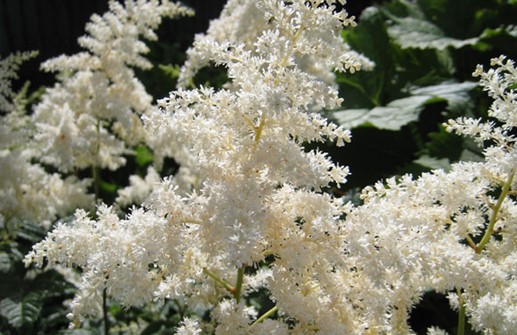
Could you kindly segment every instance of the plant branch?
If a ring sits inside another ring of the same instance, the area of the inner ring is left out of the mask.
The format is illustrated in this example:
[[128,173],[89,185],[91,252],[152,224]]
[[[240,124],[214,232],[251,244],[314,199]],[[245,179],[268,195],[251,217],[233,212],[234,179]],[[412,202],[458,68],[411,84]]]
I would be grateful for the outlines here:
[[502,189],[497,202],[493,209],[492,215],[490,219],[489,224],[481,240],[476,249],[476,253],[481,253],[484,249],[486,245],[490,240],[494,230],[495,224],[497,220],[500,209],[505,199],[509,192],[516,172],[512,170],[509,175],[508,179],[504,185]]
[[206,268],[203,268],[203,272],[210,277],[220,284],[226,289],[233,295],[235,296],[235,294],[236,288],[234,287],[230,284]]
[[233,293],[234,297],[235,298],[237,303],[240,303],[241,294],[243,282],[244,272],[244,266],[245,268],[244,264],[238,271],[237,280],[235,288],[235,292]]
[[278,307],[276,306],[275,306],[266,312],[256,320],[252,323],[250,327],[252,327],[268,318],[274,314],[274,313],[278,311]]
[[110,325],[108,313],[107,298],[107,290],[105,287],[103,290],[102,301],[103,317],[104,329],[104,333],[105,335],[109,335]]

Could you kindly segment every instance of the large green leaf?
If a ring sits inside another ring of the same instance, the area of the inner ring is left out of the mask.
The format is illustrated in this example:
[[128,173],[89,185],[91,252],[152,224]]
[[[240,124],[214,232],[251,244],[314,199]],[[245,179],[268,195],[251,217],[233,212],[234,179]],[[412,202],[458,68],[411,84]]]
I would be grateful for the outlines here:
[[469,103],[469,91],[476,87],[476,83],[470,82],[459,83],[445,82],[438,85],[416,88],[409,91],[410,96],[392,101],[385,106],[375,107],[372,109],[347,109],[333,112],[332,116],[338,123],[346,128],[354,128],[360,126],[372,126],[376,128],[388,130],[400,130],[402,126],[414,121],[418,120],[419,114],[427,104],[439,102],[447,102],[449,111],[465,111]]
[[[362,53],[375,62],[375,68],[371,71],[361,71],[352,75],[348,74],[338,74],[337,81],[340,86],[340,92],[344,100],[344,107],[351,109],[369,109],[379,106],[384,106],[397,99],[407,97],[407,93],[401,93],[411,86],[427,86],[440,83],[449,78],[456,71],[454,63],[448,50],[421,49],[403,49],[389,37],[387,30],[387,21],[385,11],[376,7],[370,7],[363,12],[359,20],[360,24],[354,30],[345,30],[343,37],[352,48]],[[403,10],[399,15],[406,15]]]
[[477,83],[473,82],[453,83],[455,82],[445,82],[440,84],[417,88],[410,90],[410,94],[418,96],[420,95],[425,96],[429,96],[445,100],[447,101],[448,105],[447,109],[452,112],[464,114],[471,106],[471,98],[469,93],[477,86]]
[[31,326],[38,319],[42,305],[40,294],[30,293],[18,299],[11,297],[5,298],[0,301],[0,315],[6,319],[10,325],[17,329]]
[[451,165],[448,159],[444,158],[439,159],[434,157],[431,157],[427,155],[422,155],[417,159],[412,162],[415,164],[417,164],[429,170],[441,169],[447,171],[449,170]]
[[460,48],[469,45],[473,45],[479,41],[479,37],[474,37],[461,40],[447,36],[439,27],[428,21],[409,17],[404,18],[394,18],[394,24],[388,28],[389,35],[403,48],[417,48],[421,49],[432,48],[440,50],[443,50],[449,47]]
[[376,128],[390,130],[399,130],[403,126],[418,119],[418,116],[426,101],[431,98],[428,96],[413,96],[392,101],[388,105],[381,107],[376,107],[372,109],[351,109],[334,112],[333,115],[337,122],[346,128],[354,128],[358,126],[372,126]]

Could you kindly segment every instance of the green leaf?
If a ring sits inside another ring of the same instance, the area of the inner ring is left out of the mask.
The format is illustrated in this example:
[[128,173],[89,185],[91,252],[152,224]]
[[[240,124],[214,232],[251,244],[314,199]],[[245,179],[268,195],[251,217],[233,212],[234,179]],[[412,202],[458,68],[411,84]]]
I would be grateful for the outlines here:
[[333,116],[339,124],[346,128],[354,128],[358,126],[372,126],[379,129],[394,130],[400,130],[402,126],[418,119],[418,115],[426,101],[431,97],[428,96],[415,96],[395,100],[383,107],[376,107],[370,110],[364,109],[352,109],[334,112]]
[[179,76],[181,67],[178,65],[166,64],[168,65],[160,64],[158,66],[161,71],[167,76],[172,79],[177,79]]
[[426,168],[430,170],[441,169],[446,171],[450,169],[450,163],[448,159],[444,158],[440,159],[426,155],[422,155],[417,159],[412,162],[415,164],[417,164]]
[[103,192],[109,194],[115,194],[118,188],[117,184],[108,182],[106,181],[100,181],[100,187]]
[[40,225],[34,223],[28,222],[22,222],[17,232],[17,237],[21,239],[26,240],[32,243],[40,242],[44,237],[47,231]]
[[348,30],[343,30],[343,38],[353,49],[358,51],[370,59],[375,63],[375,67],[373,71],[361,71],[352,75],[346,74],[338,74],[337,81],[340,85],[340,91],[345,93],[345,100],[348,107],[372,107],[381,104],[381,96],[384,89],[393,77],[395,62],[393,56],[393,52],[385,26],[384,22],[384,18],[379,9],[375,7],[369,7],[363,11],[359,19],[361,23],[356,28]]
[[492,0],[487,0],[481,4],[475,0],[418,0],[414,1],[398,0],[390,3],[382,7],[382,11],[391,22],[388,32],[390,36],[403,48],[429,49],[444,50],[450,47],[458,49],[468,45],[475,45],[479,40],[479,36],[486,25],[484,20],[478,20],[476,14],[483,12],[481,5],[489,8],[495,5]]
[[332,116],[338,123],[346,128],[354,128],[360,126],[372,126],[379,129],[394,130],[400,130],[402,126],[417,120],[420,113],[426,105],[438,102],[445,101],[448,103],[448,109],[452,111],[465,111],[470,101],[468,92],[477,85],[471,82],[459,83],[445,82],[441,84],[418,88],[413,88],[409,92],[411,96],[394,100],[384,106],[371,109],[349,109],[332,112]]
[[440,50],[443,50],[449,47],[460,48],[469,45],[474,45],[479,41],[479,37],[475,37],[462,40],[446,36],[446,35],[439,27],[428,21],[409,17],[404,18],[394,18],[395,23],[387,29],[389,34],[402,48],[416,48],[421,49],[432,48]]
[[6,273],[10,271],[11,267],[11,261],[8,254],[4,252],[1,252],[0,255],[0,272],[2,272]]
[[457,161],[459,158],[463,149],[463,138],[455,134],[446,131],[442,125],[438,131],[428,134],[429,141],[425,145],[425,150],[428,155],[433,157],[440,158],[447,158],[450,162]]
[[461,83],[449,82],[444,82],[437,85],[433,85],[425,87],[415,88],[409,91],[413,95],[420,95],[436,97],[447,101],[448,105],[447,109],[454,113],[460,113],[464,114],[471,106],[471,98],[469,92],[478,86],[476,82],[465,82]]
[[22,299],[16,299],[12,297],[6,298],[0,301],[0,315],[6,319],[10,325],[17,329],[30,326],[38,320],[42,305],[41,300],[39,295],[35,293],[30,293],[27,295],[20,298]]

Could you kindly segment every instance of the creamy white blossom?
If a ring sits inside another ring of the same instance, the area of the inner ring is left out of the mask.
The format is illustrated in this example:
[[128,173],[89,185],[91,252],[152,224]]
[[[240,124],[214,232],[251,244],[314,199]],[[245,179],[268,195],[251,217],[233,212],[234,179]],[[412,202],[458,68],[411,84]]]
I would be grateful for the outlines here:
[[37,52],[20,52],[9,55],[0,60],[0,111],[5,112],[11,112],[16,109],[15,101],[16,93],[12,89],[12,80],[18,79],[18,71],[20,66],[23,62],[36,56]]
[[[464,310],[473,327],[488,334],[514,334],[516,329],[517,209],[515,198],[515,139],[513,135],[517,110],[514,87],[517,77],[513,63],[502,57],[492,61],[495,68],[486,72],[480,67],[475,73],[494,100],[488,122],[466,118],[450,121],[446,128],[473,137],[484,148],[484,161],[455,163],[448,172],[437,170],[414,178],[408,175],[379,182],[362,190],[362,204],[355,206],[322,191],[326,187],[344,184],[349,171],[318,150],[305,150],[303,143],[333,141],[339,146],[350,140],[350,133],[313,111],[333,108],[342,103],[332,79],[332,70],[355,70],[370,63],[341,42],[340,29],[353,22],[326,1],[304,1],[242,0],[229,2],[219,21],[215,21],[206,35],[198,36],[181,75],[182,87],[159,102],[159,108],[144,114],[145,128],[153,136],[149,142],[158,157],[173,156],[186,172],[180,178],[170,176],[155,184],[149,196],[125,218],[120,218],[114,208],[100,204],[95,219],[79,209],[70,223],[61,223],[26,256],[26,263],[76,265],[83,269],[80,289],[71,305],[74,322],[99,312],[102,290],[125,306],[139,306],[152,300],[177,299],[204,312],[209,311],[214,334],[414,334],[407,320],[412,309],[429,289],[448,294],[452,306]],[[210,62],[225,67],[230,81],[220,90],[207,87],[185,88],[196,71]],[[276,306],[263,316],[244,299],[257,289],[266,291]],[[180,334],[199,334],[208,324],[186,317],[176,330]],[[122,198],[150,191],[142,180],[133,179],[133,187],[121,192]],[[428,334],[445,334],[440,329],[430,328]],[[87,39],[92,50],[103,46]]]
[[130,184],[129,186],[119,190],[118,195],[115,201],[118,205],[124,207],[128,206],[132,204],[140,204],[148,197],[156,183],[159,183],[161,179],[157,171],[153,167],[149,167],[147,171],[147,175],[143,178],[137,175],[133,175],[129,177]]
[[87,34],[79,39],[79,44],[88,51],[69,56],[59,56],[46,62],[41,66],[45,71],[60,72],[60,82],[45,92],[40,103],[35,107],[34,120],[39,132],[36,138],[39,142],[42,150],[41,160],[65,172],[92,166],[114,170],[125,164],[124,155],[130,153],[130,147],[146,139],[140,116],[152,108],[152,98],[135,76],[133,68],[147,69],[151,67],[150,62],[142,56],[149,51],[140,37],[155,41],[157,37],[154,31],[165,17],[175,17],[192,13],[181,5],[164,0],[128,0],[123,4],[113,0],[109,2],[110,10],[102,16],[93,15],[86,27]]
[[[342,201],[320,192],[322,188],[346,182],[348,169],[333,163],[327,155],[318,151],[305,151],[302,143],[330,140],[341,146],[350,140],[350,132],[330,122],[313,110],[317,108],[334,108],[341,103],[335,85],[328,82],[328,77],[297,62],[304,57],[317,59],[328,75],[335,69],[356,68],[355,64],[367,63],[364,59],[344,46],[340,34],[344,14],[334,12],[332,8],[299,0],[291,2],[257,1],[257,6],[268,12],[268,22],[252,36],[233,41],[210,42],[202,38],[195,46],[209,60],[227,67],[231,83],[219,91],[206,87],[190,90],[180,89],[161,101],[159,110],[145,114],[146,129],[154,136],[153,148],[157,154],[171,155],[199,181],[188,193],[180,189],[176,178],[167,178],[155,188],[141,209],[136,209],[125,219],[119,219],[111,208],[99,207],[96,220],[89,219],[85,212],[78,211],[71,225],[60,225],[27,256],[27,262],[41,263],[47,258],[51,263],[76,264],[84,269],[82,286],[72,305],[75,320],[96,312],[102,288],[124,305],[139,305],[152,299],[179,298],[190,304],[212,309],[217,334],[233,333],[245,330],[257,334],[266,331],[282,334],[290,332],[282,321],[263,321],[256,325],[250,325],[258,316],[253,308],[222,298],[254,291],[263,287],[270,289],[283,315],[296,321],[296,333],[318,328],[329,332],[353,329],[357,326],[353,317],[333,306],[330,292],[314,299],[319,294],[332,287],[336,294],[341,289],[332,282],[340,276],[333,270],[340,261],[342,236],[339,232],[340,217],[345,207]],[[269,270],[243,275],[242,269],[264,261],[267,256],[276,259]],[[236,283],[234,289],[223,283]],[[308,308],[301,308],[306,300]]]
[[49,173],[39,164],[33,161],[37,156],[36,148],[32,146],[34,130],[26,111],[26,107],[23,101],[23,91],[17,95],[11,90],[11,80],[16,78],[19,65],[24,61],[35,56],[35,53],[17,53],[0,60],[0,109],[3,113],[0,118],[0,215],[3,221],[27,221],[45,226],[49,226],[52,221],[67,215],[77,207],[88,207],[93,198],[87,195],[88,179],[79,181],[74,177],[63,177],[56,173]]
[[[465,118],[448,121],[447,129],[472,137],[484,148],[485,159],[481,162],[462,162],[453,164],[449,173],[439,170],[425,174],[415,180],[408,176],[389,179],[363,191],[364,204],[351,210],[346,219],[343,233],[346,237],[345,248],[347,255],[345,261],[369,279],[364,281],[369,284],[366,290],[372,292],[384,292],[383,299],[377,301],[377,306],[384,306],[387,330],[399,332],[406,327],[408,315],[418,298],[427,290],[460,292],[449,296],[455,309],[461,308],[458,301],[460,293],[470,324],[476,329],[488,334],[513,334],[517,328],[515,321],[516,271],[516,223],[517,205],[515,198],[515,138],[512,134],[517,113],[517,103],[513,86],[517,79],[513,62],[502,57],[492,60],[493,68],[485,72],[480,66],[473,75],[481,77],[480,84],[495,99],[489,111],[490,122]],[[380,314],[374,319],[382,319]]]

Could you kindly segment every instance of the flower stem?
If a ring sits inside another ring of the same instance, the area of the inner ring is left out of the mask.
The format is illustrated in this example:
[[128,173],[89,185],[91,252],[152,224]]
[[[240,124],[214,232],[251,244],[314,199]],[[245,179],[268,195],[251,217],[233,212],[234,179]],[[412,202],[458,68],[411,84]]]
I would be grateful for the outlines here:
[[110,325],[108,313],[107,296],[107,290],[105,287],[103,290],[102,303],[103,313],[104,333],[105,335],[109,335]]
[[96,166],[92,166],[91,168],[93,181],[93,185],[95,201],[95,204],[96,206],[100,198],[100,175],[99,168]]
[[465,325],[466,315],[465,306],[462,295],[461,291],[462,290],[458,288],[456,289],[458,296],[459,307],[458,324],[457,331],[457,335],[464,335],[465,333]]
[[240,303],[241,294],[243,282],[244,272],[244,264],[238,271],[237,280],[234,293],[233,292],[234,298],[235,298],[237,303]]
[[265,123],[266,115],[265,117],[265,112],[262,112],[260,120],[258,127],[256,127],[255,132],[254,142],[254,146],[256,147],[261,137],[263,129]]
[[203,272],[210,277],[220,284],[231,293],[235,296],[235,294],[236,288],[232,286],[232,285],[225,281],[215,274],[207,269],[208,268],[203,268]]
[[276,312],[278,311],[278,307],[276,306],[275,306],[266,312],[256,320],[252,323],[250,327],[252,327],[257,324],[263,321],[271,316]]
[[484,249],[486,245],[491,239],[498,216],[499,212],[504,200],[508,194],[510,190],[513,180],[515,173],[513,169],[509,175],[508,179],[504,185],[502,189],[497,202],[493,209],[492,215],[490,219],[489,224],[481,240],[476,249],[476,253],[481,253]]

